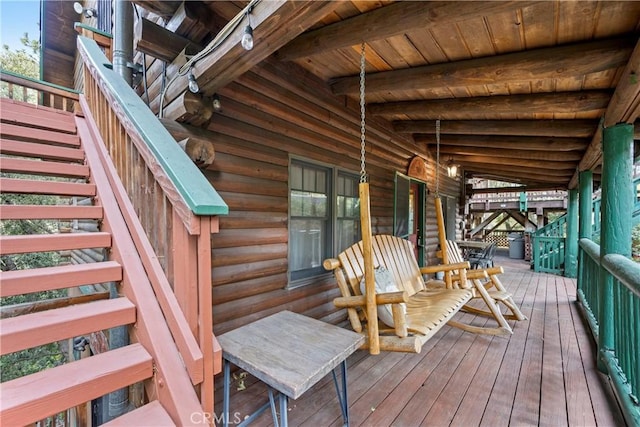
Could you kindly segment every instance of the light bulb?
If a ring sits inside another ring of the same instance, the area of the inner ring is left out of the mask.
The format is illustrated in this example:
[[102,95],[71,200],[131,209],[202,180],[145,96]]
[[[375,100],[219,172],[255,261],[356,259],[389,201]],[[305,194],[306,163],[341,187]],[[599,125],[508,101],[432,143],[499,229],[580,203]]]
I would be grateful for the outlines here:
[[188,86],[189,90],[193,93],[198,93],[199,91],[199,86],[194,75],[193,74],[191,70],[190,69],[188,76]]
[[213,109],[216,111],[221,111],[222,109],[222,105],[219,96],[216,94],[214,94],[212,102]]
[[244,49],[248,51],[252,49],[254,44],[253,35],[253,30],[251,26],[252,25],[247,25],[244,30],[244,33],[242,37],[241,44]]

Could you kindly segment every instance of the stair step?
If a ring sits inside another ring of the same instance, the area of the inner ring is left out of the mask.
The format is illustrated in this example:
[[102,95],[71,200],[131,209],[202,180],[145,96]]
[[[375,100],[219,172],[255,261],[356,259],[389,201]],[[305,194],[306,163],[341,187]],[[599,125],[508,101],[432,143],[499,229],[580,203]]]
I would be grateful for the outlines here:
[[97,232],[93,233],[75,233],[61,234],[0,236],[0,255],[52,251],[69,250],[91,248],[105,248],[111,246],[111,234],[106,232]]
[[0,127],[0,135],[11,138],[28,141],[41,141],[49,144],[74,147],[80,147],[80,141],[79,136],[73,134],[69,134],[48,130],[30,128],[13,124],[3,123]]
[[9,426],[30,424],[64,410],[81,404],[111,392],[151,377],[153,373],[153,361],[148,352],[138,343],[53,368],[7,382],[2,383],[2,399],[0,399],[0,416],[3,425]]
[[103,424],[104,427],[115,427],[146,426],[155,426],[157,427],[172,426],[176,425],[167,412],[157,400],[140,407],[130,412]]
[[83,150],[79,148],[75,148],[56,146],[44,143],[28,142],[2,138],[0,141],[0,153],[8,155],[12,155],[45,159],[52,160],[58,160],[79,162],[84,160],[85,155]]
[[42,128],[72,134],[76,133],[76,127],[74,118],[71,113],[43,108],[39,108],[30,104],[9,100],[4,97],[0,103],[2,109],[1,118],[3,123],[11,123],[29,127]]
[[3,219],[11,219],[15,220],[22,219],[56,219],[60,220],[79,219],[103,219],[103,210],[101,206],[88,206],[66,205],[61,206],[57,205],[0,205],[0,217]]
[[101,262],[41,268],[35,269],[0,272],[2,283],[0,290],[0,296],[3,297],[78,286],[122,280],[122,267],[115,261]]
[[38,194],[70,196],[81,196],[92,197],[96,195],[96,189],[95,184],[48,181],[44,181],[27,179],[22,179],[0,178],[0,187],[3,193]]
[[56,162],[32,160],[6,157],[2,159],[2,172],[31,174],[78,178],[87,178],[89,175],[89,167],[85,165],[72,164],[61,162]]
[[44,311],[1,320],[0,336],[2,343],[0,350],[2,355],[85,334],[124,325],[135,323],[136,317],[136,308],[127,298],[117,298],[115,299],[101,300],[88,303]]

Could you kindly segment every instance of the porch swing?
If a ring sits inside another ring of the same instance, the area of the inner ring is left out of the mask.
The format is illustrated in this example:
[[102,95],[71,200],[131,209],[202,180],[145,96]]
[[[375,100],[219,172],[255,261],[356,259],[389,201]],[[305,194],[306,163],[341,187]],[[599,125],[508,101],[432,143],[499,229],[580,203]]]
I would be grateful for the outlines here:
[[[523,321],[527,319],[514,302],[511,293],[507,292],[497,275],[504,272],[501,266],[481,269],[476,269],[468,271],[464,282],[454,278],[451,271],[446,271],[444,275],[444,282],[438,281],[427,281],[427,288],[471,288],[475,299],[482,299],[488,309],[483,309],[473,305],[465,305],[462,310],[471,313],[491,317],[498,323],[497,327],[486,327],[475,332],[494,335],[506,335],[511,334],[512,330],[506,319]],[[439,174],[436,170],[436,190],[434,198],[440,250],[438,254],[443,264],[464,262],[463,257],[456,242],[447,239],[445,228],[442,204],[439,192]],[[440,163],[440,120],[436,120],[436,168]],[[511,313],[503,314],[498,303],[503,303]]]
[[360,60],[361,164],[359,189],[362,241],[351,246],[334,258],[324,260],[325,269],[333,271],[342,296],[333,300],[337,308],[346,308],[353,330],[365,336],[364,348],[368,348],[371,354],[378,354],[383,351],[420,352],[422,345],[445,324],[475,331],[475,327],[450,320],[474,295],[470,289],[454,289],[450,287],[439,289],[426,289],[422,274],[432,274],[438,271],[454,272],[459,283],[466,283],[466,271],[469,267],[469,262],[420,268],[414,256],[412,243],[407,240],[388,235],[372,235],[371,225],[369,184],[367,180],[365,155],[366,149],[365,134],[365,45],[363,42]]

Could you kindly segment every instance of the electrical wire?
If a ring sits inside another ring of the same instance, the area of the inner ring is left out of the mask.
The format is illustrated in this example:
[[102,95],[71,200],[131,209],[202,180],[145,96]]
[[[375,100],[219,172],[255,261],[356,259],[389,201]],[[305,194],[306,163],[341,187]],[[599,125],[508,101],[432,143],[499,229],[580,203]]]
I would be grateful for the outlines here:
[[181,66],[177,73],[163,88],[160,98],[160,105],[158,113],[159,118],[163,118],[164,100],[167,91],[173,82],[179,78],[187,75],[190,69],[194,67],[197,62],[214,52],[238,27],[243,20],[261,0],[252,0],[244,9],[225,25],[225,26],[208,45],[208,46],[188,60],[185,64]]

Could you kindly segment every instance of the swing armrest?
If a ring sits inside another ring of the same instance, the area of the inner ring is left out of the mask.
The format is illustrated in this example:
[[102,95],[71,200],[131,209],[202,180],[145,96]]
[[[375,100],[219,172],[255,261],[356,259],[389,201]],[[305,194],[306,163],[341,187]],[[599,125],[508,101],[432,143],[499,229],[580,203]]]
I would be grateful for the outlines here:
[[444,264],[434,265],[422,267],[420,269],[421,274],[430,274],[442,271],[450,271],[464,269],[469,269],[470,267],[469,262],[463,262],[459,263],[449,264]]
[[467,279],[472,279],[470,280],[479,279],[488,278],[489,276],[488,272],[485,270],[471,270],[467,271]]
[[[398,292],[392,292],[376,294],[376,305],[394,304],[405,303],[408,301],[409,297],[407,291],[400,291]],[[357,296],[343,297],[338,297],[333,300],[334,304],[337,308],[347,308],[364,307],[366,304],[366,297],[362,294]]]

